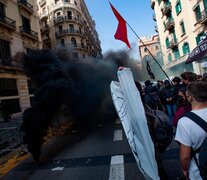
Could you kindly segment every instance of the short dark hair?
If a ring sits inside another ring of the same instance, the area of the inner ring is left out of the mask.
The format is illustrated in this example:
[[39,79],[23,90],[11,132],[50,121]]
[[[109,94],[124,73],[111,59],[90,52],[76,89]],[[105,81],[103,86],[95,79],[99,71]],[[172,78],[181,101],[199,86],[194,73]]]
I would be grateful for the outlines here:
[[179,84],[181,81],[180,77],[174,77],[172,80],[172,82],[177,82]]
[[182,79],[187,80],[191,82],[196,81],[196,74],[191,72],[183,72],[181,75]]
[[207,102],[207,82],[203,81],[194,81],[187,85],[187,92],[197,100],[195,101],[202,102]]

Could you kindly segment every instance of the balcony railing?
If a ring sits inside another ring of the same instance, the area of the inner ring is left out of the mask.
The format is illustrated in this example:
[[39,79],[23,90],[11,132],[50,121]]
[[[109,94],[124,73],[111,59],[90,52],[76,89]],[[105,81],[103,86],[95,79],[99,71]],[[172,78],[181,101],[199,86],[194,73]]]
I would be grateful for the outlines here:
[[33,6],[30,4],[25,0],[17,0],[18,6],[23,8],[29,12],[29,13],[33,13]]
[[165,30],[165,31],[167,30],[171,31],[170,30],[174,28],[174,19],[168,19],[166,23]]
[[40,17],[41,21],[43,18],[47,18],[48,13],[46,12],[48,11],[43,11],[40,15]]
[[49,26],[47,25],[43,26],[41,28],[41,33],[43,33],[49,31]]
[[46,4],[46,0],[40,0],[39,3],[40,6],[42,6]]
[[177,40],[178,39],[172,39],[169,43],[169,48],[173,49],[177,48],[178,45]]
[[153,20],[156,21],[156,17],[154,13],[153,16]]
[[13,20],[5,16],[1,17],[0,18],[0,24],[10,29],[11,30],[15,30],[16,28],[16,22]]
[[60,16],[54,19],[54,24],[56,24],[60,23],[64,21],[76,22],[80,24],[84,24],[83,23],[82,19],[74,16]]
[[170,12],[172,7],[170,2],[166,2],[165,4],[164,2],[164,5],[162,9],[162,12],[163,16],[169,13]]
[[156,0],[151,0],[151,8],[154,9],[155,1]]
[[155,31],[158,32],[158,28],[156,24],[155,29]]
[[185,55],[177,59],[166,64],[165,63],[165,68],[170,68],[185,62],[188,57],[188,53],[187,55]]
[[79,30],[75,29],[68,29],[64,30],[58,31],[54,34],[56,34],[56,38],[57,36],[58,38],[68,34],[75,34],[84,36],[83,33],[82,34]]
[[50,42],[50,38],[49,37],[45,37],[44,39],[43,37],[43,43],[45,44],[49,44]]
[[88,50],[87,46],[82,43],[68,43],[65,45],[73,48],[84,50],[87,51]]
[[81,34],[81,32],[79,30],[75,29],[67,29],[65,30],[66,34]]
[[35,40],[38,40],[38,33],[32,30],[22,28],[24,27],[22,26],[19,27],[20,31],[20,34],[28,37]]
[[207,9],[205,9],[205,10],[201,12],[200,22],[204,24],[207,22]]

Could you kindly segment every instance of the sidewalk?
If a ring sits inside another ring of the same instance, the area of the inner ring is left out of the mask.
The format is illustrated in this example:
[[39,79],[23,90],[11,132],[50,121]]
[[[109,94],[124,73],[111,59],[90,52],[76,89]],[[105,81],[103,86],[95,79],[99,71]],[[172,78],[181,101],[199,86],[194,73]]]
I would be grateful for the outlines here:
[[[8,161],[1,165],[0,166],[0,178],[4,177],[7,174],[13,169],[25,161],[27,160],[31,161],[29,160],[33,161],[32,158],[31,154],[24,151],[18,150],[17,149],[18,153],[11,157]],[[49,129],[49,131],[48,135],[43,139],[45,139],[45,143],[43,144],[42,151],[42,157],[44,157],[50,150],[54,148],[57,143],[58,139],[59,139],[58,137],[62,135],[68,131],[72,126],[73,123],[67,123],[69,124],[64,124],[64,126],[61,126],[61,127],[59,131],[60,132],[56,132],[52,133]]]

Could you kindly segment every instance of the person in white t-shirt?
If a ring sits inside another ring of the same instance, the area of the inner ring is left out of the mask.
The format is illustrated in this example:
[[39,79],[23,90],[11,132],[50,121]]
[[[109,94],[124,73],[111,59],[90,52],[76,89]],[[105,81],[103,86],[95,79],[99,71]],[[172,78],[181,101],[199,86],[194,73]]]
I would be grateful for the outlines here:
[[[194,160],[191,156],[191,148],[194,150],[198,149],[201,145],[204,140],[207,136],[207,134],[203,129],[190,119],[186,117],[182,117],[179,121],[178,124],[175,139],[180,145],[180,157],[181,165],[184,175],[187,179],[198,180],[202,180],[199,170]],[[207,82],[201,81],[197,81],[190,83],[187,87],[187,97],[189,102],[191,102],[192,106],[192,112],[193,112],[199,116],[204,120],[207,122]]]

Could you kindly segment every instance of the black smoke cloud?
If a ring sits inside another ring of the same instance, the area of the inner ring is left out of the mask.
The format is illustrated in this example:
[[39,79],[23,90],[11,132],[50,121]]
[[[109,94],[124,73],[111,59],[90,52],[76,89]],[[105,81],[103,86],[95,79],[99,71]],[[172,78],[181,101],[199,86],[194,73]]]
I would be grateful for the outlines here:
[[140,77],[142,77],[141,70],[136,68],[136,64],[130,59],[129,54],[123,51],[117,52],[109,52],[103,60],[91,59],[75,59],[71,57],[69,52],[65,49],[50,50],[47,49],[43,50],[38,50],[32,51],[28,54],[23,56],[24,68],[27,75],[37,84],[37,88],[31,108],[27,109],[23,114],[23,119],[22,130],[25,132],[24,141],[27,145],[28,149],[31,153],[36,161],[38,161],[40,157],[40,149],[43,142],[43,138],[56,115],[63,113],[63,109],[67,111],[81,130],[87,130],[98,122],[102,122],[107,119],[114,118],[116,114],[112,102],[110,94],[110,82],[117,79],[116,73],[119,66],[130,67],[137,77],[134,78],[141,81]]

